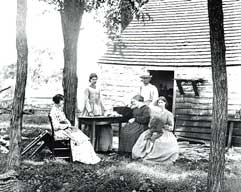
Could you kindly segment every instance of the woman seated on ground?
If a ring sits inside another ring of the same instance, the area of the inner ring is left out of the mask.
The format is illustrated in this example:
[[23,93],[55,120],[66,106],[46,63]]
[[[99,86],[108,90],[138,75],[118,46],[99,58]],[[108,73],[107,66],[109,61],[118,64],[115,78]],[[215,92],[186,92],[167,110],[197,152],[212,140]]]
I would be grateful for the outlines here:
[[89,143],[89,138],[80,130],[78,128],[74,127],[70,124],[70,122],[66,117],[63,111],[63,107],[64,99],[63,95],[59,94],[58,94],[53,97],[53,100],[54,104],[50,112],[55,133],[55,137],[57,140],[60,139],[66,139],[70,138],[71,140],[71,145],[72,157],[73,161],[78,161],[82,163],[89,164],[94,164],[99,163],[100,159],[96,154],[90,142]]
[[132,150],[132,159],[142,159],[149,162],[168,163],[174,162],[178,157],[178,150],[179,152],[177,140],[172,132],[174,124],[174,119],[172,113],[166,110],[165,106],[167,103],[165,97],[159,97],[159,98],[151,110],[150,128],[141,134],[134,146]]
[[150,117],[150,110],[148,106],[144,104],[144,99],[141,95],[137,95],[132,98],[131,103],[131,108],[133,108],[133,118],[131,118],[127,124],[121,129],[120,135],[119,148],[119,152],[131,153],[132,152],[132,148],[141,133],[147,129],[148,129],[148,125]]

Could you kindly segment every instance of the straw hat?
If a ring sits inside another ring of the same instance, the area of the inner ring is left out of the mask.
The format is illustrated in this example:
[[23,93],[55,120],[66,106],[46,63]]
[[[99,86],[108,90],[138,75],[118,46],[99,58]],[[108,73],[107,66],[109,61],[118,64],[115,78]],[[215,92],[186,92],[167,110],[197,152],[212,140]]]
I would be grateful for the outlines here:
[[151,78],[152,77],[148,71],[144,72],[140,77],[141,78]]

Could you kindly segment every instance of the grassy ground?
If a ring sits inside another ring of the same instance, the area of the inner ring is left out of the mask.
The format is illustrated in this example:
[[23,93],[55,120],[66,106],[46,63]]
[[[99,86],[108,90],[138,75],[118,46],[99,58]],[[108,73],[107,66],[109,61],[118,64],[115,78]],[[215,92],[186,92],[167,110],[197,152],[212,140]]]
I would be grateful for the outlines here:
[[[146,191],[151,192],[201,192],[206,191],[206,181],[208,166],[207,158],[188,158],[184,155],[180,155],[180,157],[175,164],[167,165],[161,165],[149,164],[138,161],[132,161],[129,156],[120,155],[116,153],[104,154],[98,154],[102,160],[98,165],[87,165],[75,162],[70,163],[53,159],[49,149],[45,149],[32,159],[29,159],[27,155],[23,157],[19,178],[24,192],[67,192],[90,191],[109,192],[113,191],[128,192]],[[50,129],[46,115],[38,114],[40,115],[24,115],[23,140],[20,146],[24,147],[36,136],[45,129]],[[240,161],[228,160],[225,172],[225,192],[238,192],[241,186],[240,178],[241,174]],[[6,133],[8,125],[9,116],[1,114],[0,119],[1,121],[0,126],[1,134]],[[6,154],[0,154],[1,159],[0,164],[0,170],[4,170],[6,162]]]

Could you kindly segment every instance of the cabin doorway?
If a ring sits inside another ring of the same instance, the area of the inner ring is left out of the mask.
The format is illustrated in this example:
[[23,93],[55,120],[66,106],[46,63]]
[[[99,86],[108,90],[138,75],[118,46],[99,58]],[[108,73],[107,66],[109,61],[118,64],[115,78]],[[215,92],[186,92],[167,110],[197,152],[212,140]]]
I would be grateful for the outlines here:
[[151,83],[156,86],[158,90],[159,96],[165,96],[166,100],[167,98],[168,104],[167,109],[172,112],[173,112],[173,108],[174,88],[174,71],[161,71],[151,70],[149,71],[152,76]]

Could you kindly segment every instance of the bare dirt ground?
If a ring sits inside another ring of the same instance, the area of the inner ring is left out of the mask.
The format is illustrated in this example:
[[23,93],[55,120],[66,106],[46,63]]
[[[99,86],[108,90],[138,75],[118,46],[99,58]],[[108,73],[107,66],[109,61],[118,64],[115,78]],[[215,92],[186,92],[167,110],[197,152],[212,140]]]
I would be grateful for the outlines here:
[[[138,161],[134,161],[128,156],[121,155],[115,152],[107,154],[97,154],[101,157],[102,161],[96,165],[87,165],[75,162],[69,162],[54,160],[49,149],[44,149],[32,159],[29,159],[28,154],[22,157],[22,163],[20,169],[19,181],[21,181],[22,191],[27,192],[77,192],[81,191],[118,192],[135,192],[139,191],[158,192],[201,192],[206,191],[206,184],[208,168],[208,161],[209,149],[208,145],[194,144],[190,144],[187,142],[180,142],[180,158],[173,164],[168,165],[154,164],[149,164]],[[225,192],[239,192],[241,185],[241,149],[237,147],[229,150],[226,155],[225,182]],[[23,130],[22,134],[23,138],[21,145],[22,149],[37,136],[42,131],[50,128],[46,114],[39,114],[37,115],[24,115]],[[9,121],[9,115],[0,115],[0,136],[5,138],[8,131]],[[0,172],[3,173],[6,165],[6,153],[1,152],[0,155],[1,159],[0,166]],[[117,144],[117,137],[114,137],[115,147]]]

